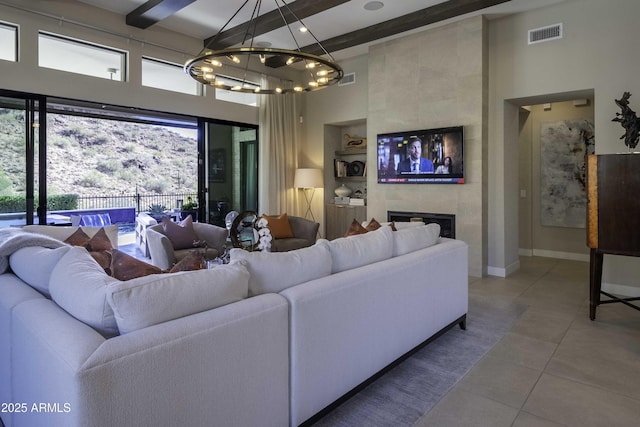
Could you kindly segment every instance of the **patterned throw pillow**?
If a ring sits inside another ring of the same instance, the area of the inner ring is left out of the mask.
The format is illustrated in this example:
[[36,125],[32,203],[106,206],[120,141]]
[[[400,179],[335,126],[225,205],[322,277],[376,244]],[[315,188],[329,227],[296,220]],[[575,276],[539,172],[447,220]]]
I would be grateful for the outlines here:
[[205,265],[205,260],[204,256],[201,251],[194,250],[189,252],[189,254],[179,261],[170,269],[169,273],[173,273],[181,271],[190,271],[203,269]]
[[288,218],[288,214],[284,213],[279,216],[269,216],[263,213],[262,217],[267,221],[271,234],[274,239],[289,238],[294,237]]
[[87,242],[85,246],[89,252],[109,251],[109,250],[113,249],[111,242],[104,228],[100,228],[96,234]]
[[113,249],[111,252],[111,263],[110,268],[111,272],[111,276],[119,280],[124,281],[130,280],[134,278],[146,276],[152,274],[159,274],[164,272],[161,269],[157,267],[139,260],[117,249]]
[[373,231],[378,229],[382,226],[381,225],[376,219],[372,217],[372,218],[368,223],[365,228],[368,230],[366,231]]
[[346,232],[344,236],[345,237],[362,234],[366,233],[370,230],[368,230],[364,227],[354,218],[349,228]]
[[190,215],[178,223],[175,223],[165,216],[162,220],[163,233],[167,236],[175,250],[193,248],[194,241],[199,241],[198,237],[193,227],[193,221],[191,215]]
[[80,246],[84,247],[90,241],[90,237],[79,227],[74,233],[64,240],[64,242],[69,244],[73,246]]
[[108,251],[112,249],[112,244],[104,228],[100,228],[93,237],[89,237],[80,227],[75,232],[63,241],[73,246],[81,246],[86,248],[90,252]]

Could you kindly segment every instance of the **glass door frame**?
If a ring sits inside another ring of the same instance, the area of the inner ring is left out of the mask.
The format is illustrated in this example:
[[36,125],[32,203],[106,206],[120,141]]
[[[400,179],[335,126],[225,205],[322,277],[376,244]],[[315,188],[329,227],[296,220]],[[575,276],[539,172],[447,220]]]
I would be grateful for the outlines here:
[[[0,98],[10,98],[24,101],[25,120],[24,124],[25,152],[25,205],[26,211],[25,224],[29,225],[34,223],[34,214],[38,214],[38,222],[46,225],[46,100],[45,96],[5,90],[0,90]],[[37,190],[40,206],[35,207],[35,198]],[[38,171],[35,170],[36,158],[36,145],[38,154]],[[38,189],[35,188],[36,176],[38,177]]]

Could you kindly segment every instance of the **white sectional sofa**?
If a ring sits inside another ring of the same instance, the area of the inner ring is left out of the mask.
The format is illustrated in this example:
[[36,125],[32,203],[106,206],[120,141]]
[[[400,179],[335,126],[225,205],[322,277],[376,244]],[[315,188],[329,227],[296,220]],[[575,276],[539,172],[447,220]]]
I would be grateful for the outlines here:
[[[397,359],[445,329],[459,324],[464,327],[467,309],[467,245],[461,241],[438,238],[439,227],[435,224],[394,232],[387,227],[359,236],[319,242],[310,247],[290,252],[266,253],[232,250],[230,265],[208,270],[149,276],[124,282],[101,278],[79,248],[32,248],[10,257],[12,269],[0,275],[0,342],[8,344],[0,347],[0,402],[27,405],[0,414],[6,427],[37,426],[295,426],[313,421],[339,399]],[[18,266],[39,252],[53,270],[39,274],[36,280]],[[88,313],[75,299],[101,302],[104,313]],[[49,274],[49,290],[31,284]],[[75,274],[66,282],[64,272],[91,270],[91,274]],[[207,284],[224,287],[213,296]],[[106,322],[116,326],[115,332],[104,328]],[[32,405],[45,403],[43,412]],[[115,322],[105,314],[111,308]],[[94,283],[85,290],[81,283]]]

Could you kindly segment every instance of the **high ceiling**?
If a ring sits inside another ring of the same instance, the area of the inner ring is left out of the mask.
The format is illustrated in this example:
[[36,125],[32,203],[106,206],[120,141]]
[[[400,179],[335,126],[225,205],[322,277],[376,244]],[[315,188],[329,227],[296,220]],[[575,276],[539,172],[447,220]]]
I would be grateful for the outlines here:
[[[277,0],[285,16],[289,16],[287,5],[331,54],[338,60],[366,53],[368,46],[375,42],[388,39],[433,25],[479,14],[492,18],[533,9],[565,0],[384,0],[380,1],[360,0],[288,0],[285,7],[283,0]],[[128,24],[141,28],[158,26],[204,40],[202,44],[216,49],[241,44],[246,28],[234,31],[234,27],[250,20],[257,0],[247,0],[245,5],[224,30],[230,30],[211,40],[246,0],[78,0],[82,2],[120,14]],[[297,23],[290,25],[296,40],[295,42],[277,10],[276,0],[262,0],[259,9],[259,19],[253,43],[257,45],[294,49],[296,41],[303,51],[319,54],[312,35],[299,33]]]

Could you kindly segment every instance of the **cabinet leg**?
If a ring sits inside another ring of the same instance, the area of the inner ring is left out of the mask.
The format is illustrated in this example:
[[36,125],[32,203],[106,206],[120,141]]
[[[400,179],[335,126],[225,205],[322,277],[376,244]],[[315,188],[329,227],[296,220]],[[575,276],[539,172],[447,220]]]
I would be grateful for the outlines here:
[[590,319],[595,320],[597,306],[600,304],[600,297],[602,273],[603,261],[603,254],[595,249],[591,249],[590,252]]

